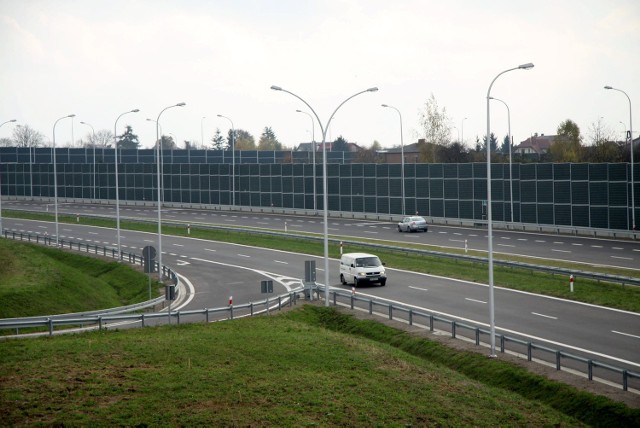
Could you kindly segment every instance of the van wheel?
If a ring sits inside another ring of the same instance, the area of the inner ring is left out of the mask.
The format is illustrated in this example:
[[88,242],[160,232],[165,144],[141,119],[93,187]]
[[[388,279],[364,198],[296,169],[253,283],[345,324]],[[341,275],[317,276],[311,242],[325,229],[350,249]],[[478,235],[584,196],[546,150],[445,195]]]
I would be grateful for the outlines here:
[[347,283],[343,275],[344,274],[340,274],[340,281],[342,285],[346,285]]
[[398,224],[397,230],[398,228],[398,232],[402,232],[402,230],[400,226]]
[[384,281],[380,281],[380,285],[383,286],[387,285],[386,284],[386,280]]
[[358,286],[358,282],[357,278],[354,277],[353,284],[354,288],[357,288]]

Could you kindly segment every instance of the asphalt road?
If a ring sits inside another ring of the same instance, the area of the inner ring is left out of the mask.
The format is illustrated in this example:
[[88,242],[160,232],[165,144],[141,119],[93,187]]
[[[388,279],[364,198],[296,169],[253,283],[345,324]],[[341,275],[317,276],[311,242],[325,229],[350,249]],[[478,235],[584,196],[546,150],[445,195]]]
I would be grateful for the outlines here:
[[[589,270],[585,266],[611,266],[635,270],[640,267],[640,242],[622,240],[498,230],[494,230],[494,253],[510,254],[565,261],[578,264],[577,269]],[[430,225],[429,233],[398,233],[396,223],[351,219],[329,218],[328,223],[329,234],[347,239],[364,237],[383,241],[406,242],[444,247],[465,248],[465,242],[469,250],[487,251],[487,235],[485,229]],[[163,208],[162,218],[167,221],[175,221],[193,224],[214,224],[241,228],[247,226],[260,228],[293,231],[304,231],[322,234],[323,224],[322,217],[290,216],[278,214],[235,212],[172,208]],[[115,207],[110,205],[68,203],[60,203],[59,213],[78,215],[95,215],[115,217]],[[121,219],[157,219],[157,207],[151,203],[146,207],[121,205],[120,211]],[[33,211],[53,211],[53,204],[39,201],[8,201],[3,203],[4,209],[17,209]]]
[[[527,338],[580,355],[588,355],[592,358],[636,371],[640,369],[640,314],[610,309],[495,287],[496,331]],[[182,309],[200,309],[226,306],[230,296],[236,303],[266,298],[260,291],[260,281],[269,278],[274,280],[274,295],[299,284],[299,279],[304,276],[304,260],[317,260],[318,282],[324,281],[323,264],[318,257],[252,247],[164,235],[163,240],[163,263],[173,267],[193,284],[194,294]],[[357,293],[403,303],[428,311],[486,326],[488,321],[488,291],[486,285],[390,269],[387,287],[360,287]],[[114,230],[79,225],[60,224],[61,238],[116,247]],[[156,235],[123,230],[121,235],[123,250],[140,253],[145,245],[156,245]],[[52,223],[4,218],[4,227],[27,233],[53,234],[55,229]],[[344,290],[351,290],[338,283],[338,261],[334,260],[330,264],[331,285]],[[347,221],[338,221],[342,228],[357,227]],[[228,214],[235,221],[242,220],[245,214]],[[430,238],[431,232],[417,236]],[[313,224],[307,218],[305,225]]]

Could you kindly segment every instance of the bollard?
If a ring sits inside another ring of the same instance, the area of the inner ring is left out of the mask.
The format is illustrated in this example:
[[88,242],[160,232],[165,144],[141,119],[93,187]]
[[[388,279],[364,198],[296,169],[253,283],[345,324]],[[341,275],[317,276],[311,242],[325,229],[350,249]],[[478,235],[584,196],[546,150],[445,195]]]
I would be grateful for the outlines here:
[[287,223],[285,220],[284,225],[284,231],[287,232]]
[[233,304],[233,298],[231,295],[229,298],[229,306],[232,306]]
[[191,228],[190,224],[187,224],[187,234],[190,235]]
[[572,275],[570,275],[570,280],[569,278],[570,286],[570,292],[573,293],[574,291],[574,286],[573,288],[574,280],[574,276]]
[[464,245],[465,253],[467,253],[468,249],[468,242],[465,238]]
[[340,251],[340,255],[344,254],[343,253],[343,243],[341,240],[339,245]]
[[80,216],[78,213],[76,216],[77,223],[81,222],[80,221]]

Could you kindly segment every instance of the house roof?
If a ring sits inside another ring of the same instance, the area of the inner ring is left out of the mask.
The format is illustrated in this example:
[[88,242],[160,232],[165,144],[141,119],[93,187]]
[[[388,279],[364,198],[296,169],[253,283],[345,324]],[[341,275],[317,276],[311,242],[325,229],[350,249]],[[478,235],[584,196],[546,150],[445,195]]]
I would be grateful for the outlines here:
[[542,154],[548,152],[550,147],[558,136],[554,135],[533,135],[522,142],[513,149],[516,151],[524,151],[528,148],[538,154]]

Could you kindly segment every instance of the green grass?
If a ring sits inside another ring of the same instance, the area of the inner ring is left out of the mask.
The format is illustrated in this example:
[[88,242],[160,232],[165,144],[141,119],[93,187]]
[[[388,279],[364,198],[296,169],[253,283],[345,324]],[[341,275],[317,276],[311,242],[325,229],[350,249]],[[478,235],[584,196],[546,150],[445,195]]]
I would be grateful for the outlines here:
[[[569,277],[547,274],[529,270],[494,266],[494,285],[562,298],[636,312],[640,312],[640,287],[598,282],[577,276],[574,285],[574,294],[569,291]],[[487,264],[453,260],[437,257],[417,255],[395,251],[377,250],[375,252],[388,267],[425,273],[481,283],[488,283]],[[245,245],[283,250],[302,254],[323,255],[323,247],[321,242],[310,242],[302,237],[298,238],[271,237],[234,230],[217,230],[201,229],[192,224],[191,237],[208,240],[237,243]],[[121,228],[126,229],[157,233],[157,226],[149,223],[122,221]],[[506,257],[502,256],[495,259],[500,258],[550,266],[568,267],[567,263],[519,257]],[[638,276],[639,270],[620,269],[593,267],[588,270],[598,272],[627,276]],[[109,219],[91,218],[81,218],[82,224],[106,227],[115,227],[115,221]],[[52,215],[9,211],[6,215],[39,220],[50,221]],[[162,233],[187,237],[186,227],[169,226],[165,224]],[[339,246],[331,243],[328,254],[333,258],[339,258]],[[343,248],[345,252],[363,251],[372,252],[370,248],[351,246]],[[76,223],[75,216],[60,216],[60,222]],[[587,268],[580,266],[581,271]]]
[[75,312],[115,307],[148,300],[148,280],[146,275],[133,269],[128,265],[37,245],[3,239],[0,239],[0,302],[0,318],[6,318]]
[[62,336],[29,340],[0,342],[0,412],[4,426],[46,425],[137,426],[529,426],[639,426],[640,412],[602,397],[591,395],[531,374],[522,369],[477,354],[455,352],[443,346],[374,322],[360,321],[329,308],[307,305],[278,315],[217,323],[143,328],[124,331],[93,332],[77,336]]

